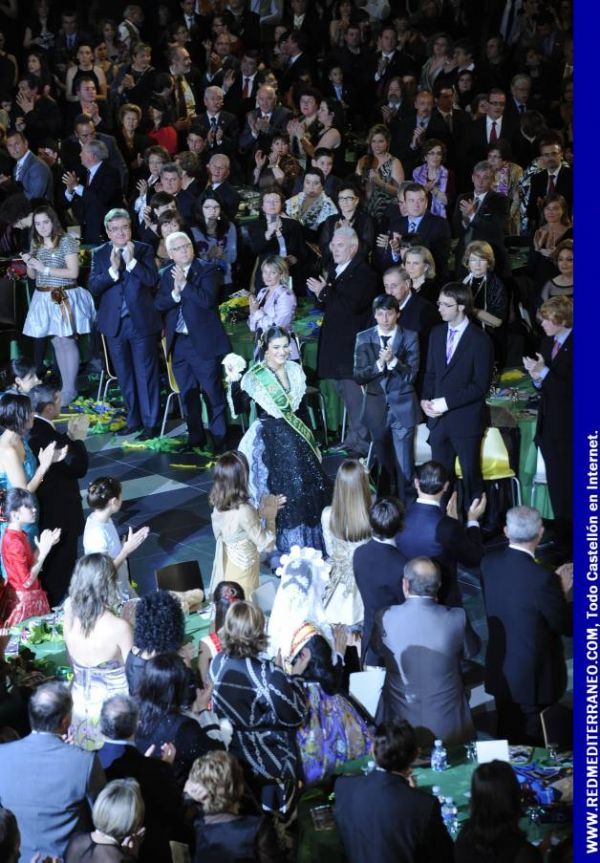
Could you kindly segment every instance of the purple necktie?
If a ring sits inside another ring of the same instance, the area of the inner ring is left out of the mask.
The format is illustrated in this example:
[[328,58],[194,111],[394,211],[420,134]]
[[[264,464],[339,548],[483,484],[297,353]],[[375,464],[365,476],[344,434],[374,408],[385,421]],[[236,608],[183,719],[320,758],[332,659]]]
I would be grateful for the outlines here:
[[452,358],[454,345],[454,341],[456,334],[456,329],[448,328],[446,350],[446,360],[448,365]]

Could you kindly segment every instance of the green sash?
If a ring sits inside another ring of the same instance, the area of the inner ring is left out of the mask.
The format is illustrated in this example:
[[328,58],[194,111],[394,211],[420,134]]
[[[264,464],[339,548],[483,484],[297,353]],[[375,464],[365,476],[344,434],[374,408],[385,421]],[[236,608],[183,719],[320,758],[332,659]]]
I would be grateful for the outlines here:
[[321,457],[320,452],[312,432],[301,419],[297,417],[292,408],[289,395],[276,376],[265,364],[261,362],[252,367],[250,371],[282,414],[289,426],[303,438],[320,461]]

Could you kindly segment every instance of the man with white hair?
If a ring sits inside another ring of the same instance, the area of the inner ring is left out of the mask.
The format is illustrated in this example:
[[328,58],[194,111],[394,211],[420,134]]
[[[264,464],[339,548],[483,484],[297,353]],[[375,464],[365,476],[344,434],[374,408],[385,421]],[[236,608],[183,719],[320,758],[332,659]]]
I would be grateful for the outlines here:
[[535,552],[544,532],[541,516],[536,509],[521,505],[507,511],[505,533],[509,541],[508,547],[485,554],[481,566],[482,580],[489,634],[485,665],[485,686],[487,691],[495,696],[498,719],[498,734],[512,742],[540,745],[542,740],[540,713],[546,707],[558,701],[566,688],[567,674],[561,637],[572,634],[572,614],[564,594],[566,586],[558,575],[535,561]]
[[225,93],[220,86],[207,86],[203,96],[205,111],[197,116],[194,120],[194,124],[206,138],[207,146],[211,153],[224,153],[232,157],[238,150],[239,127],[238,121],[235,115],[223,109]]
[[173,370],[180,392],[188,428],[188,446],[206,446],[206,437],[202,421],[201,390],[207,403],[210,431],[215,452],[223,452],[226,432],[226,401],[221,378],[221,360],[231,349],[229,340],[223,328],[218,311],[218,299],[222,273],[215,264],[204,262],[194,256],[194,246],[186,233],[176,232],[167,237],[166,247],[172,263],[162,271],[155,307],[163,314],[167,353],[172,356]]
[[369,445],[369,433],[361,418],[363,397],[361,387],[354,381],[354,347],[357,334],[366,329],[371,320],[371,305],[377,293],[377,280],[374,272],[358,254],[359,242],[356,232],[351,227],[342,227],[335,231],[329,245],[335,266],[327,277],[308,278],[307,288],[316,295],[318,303],[323,306],[325,314],[319,336],[318,357],[318,376],[322,379],[333,379],[346,408],[349,432],[342,446],[347,452],[360,456],[366,456]]
[[123,188],[118,173],[108,162],[109,153],[106,144],[102,141],[94,138],[88,141],[82,146],[80,158],[82,168],[79,175],[74,171],[66,171],[63,175],[62,180],[65,187],[65,197],[78,220],[81,228],[81,239],[82,243],[96,246],[104,241],[104,215],[112,208],[123,206]]

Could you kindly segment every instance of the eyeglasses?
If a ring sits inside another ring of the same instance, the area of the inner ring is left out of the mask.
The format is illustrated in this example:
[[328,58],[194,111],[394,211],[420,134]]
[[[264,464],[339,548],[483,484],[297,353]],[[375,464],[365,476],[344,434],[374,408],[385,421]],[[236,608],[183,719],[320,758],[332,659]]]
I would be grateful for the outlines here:
[[450,303],[439,301],[436,304],[438,308],[445,308],[449,309],[457,306],[457,304],[455,303]]
[[191,242],[184,244],[173,247],[172,245],[169,251],[171,253],[186,250],[192,246]]

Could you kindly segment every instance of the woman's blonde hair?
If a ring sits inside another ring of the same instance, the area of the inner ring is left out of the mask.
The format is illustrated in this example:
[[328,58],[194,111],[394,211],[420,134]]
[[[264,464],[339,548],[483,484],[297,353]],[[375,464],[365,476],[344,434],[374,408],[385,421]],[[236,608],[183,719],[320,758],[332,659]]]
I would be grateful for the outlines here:
[[287,284],[289,277],[289,268],[285,259],[278,255],[269,255],[260,263],[261,271],[267,266],[273,269],[278,273],[281,283]]
[[337,472],[334,488],[330,519],[330,526],[332,534],[340,539],[355,542],[369,538],[372,534],[369,515],[372,502],[367,473],[359,461],[352,459],[346,459],[340,466]]
[[418,245],[408,248],[405,258],[410,254],[416,254],[420,256],[425,266],[425,275],[427,279],[432,279],[436,277],[436,268],[434,259],[429,249],[423,246]]
[[139,831],[143,824],[145,813],[145,807],[139,784],[135,779],[117,779],[108,783],[99,794],[93,806],[92,815],[93,823],[96,829],[116,840],[120,844],[128,837]]
[[265,618],[261,609],[247,601],[239,600],[230,606],[225,618],[221,640],[225,652],[234,657],[241,658],[250,658],[257,657],[259,653],[265,650],[268,644],[268,638],[265,632]]
[[89,636],[95,625],[104,612],[111,609],[119,603],[119,597],[116,584],[116,570],[112,559],[107,555],[96,553],[81,556],[77,562],[74,569],[69,588],[69,596],[72,613],[79,623],[85,637]]
[[236,758],[226,752],[220,751],[213,751],[194,761],[184,791],[193,799],[201,803],[205,814],[236,813],[244,791],[244,780],[242,768]]
[[468,267],[468,261],[470,256],[473,255],[478,258],[485,260],[488,264],[489,269],[493,271],[495,264],[495,258],[493,248],[488,242],[482,241],[473,241],[466,246],[462,261],[463,266]]

